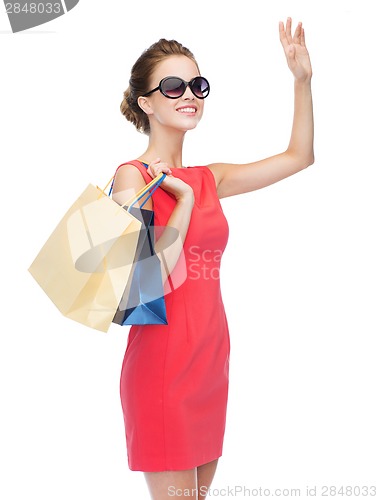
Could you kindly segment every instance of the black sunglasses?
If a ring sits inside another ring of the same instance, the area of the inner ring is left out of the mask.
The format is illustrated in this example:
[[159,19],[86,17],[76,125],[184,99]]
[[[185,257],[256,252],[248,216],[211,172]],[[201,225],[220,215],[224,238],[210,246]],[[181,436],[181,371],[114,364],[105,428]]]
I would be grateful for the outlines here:
[[172,99],[176,99],[182,96],[185,92],[188,85],[195,96],[200,99],[204,99],[209,95],[210,87],[208,80],[202,76],[198,76],[187,82],[178,77],[171,76],[164,78],[160,81],[159,86],[142,96],[146,97],[158,90],[166,97]]

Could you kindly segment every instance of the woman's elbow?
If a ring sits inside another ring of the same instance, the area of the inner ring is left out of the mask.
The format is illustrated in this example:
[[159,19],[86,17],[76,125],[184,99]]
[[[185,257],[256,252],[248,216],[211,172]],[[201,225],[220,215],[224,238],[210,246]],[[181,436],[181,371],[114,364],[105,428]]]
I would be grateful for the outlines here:
[[315,162],[315,157],[313,153],[308,160],[307,163],[306,167],[313,165]]
[[314,153],[311,153],[311,154],[307,156],[304,158],[302,158],[301,163],[303,169],[308,167],[315,163],[315,158]]

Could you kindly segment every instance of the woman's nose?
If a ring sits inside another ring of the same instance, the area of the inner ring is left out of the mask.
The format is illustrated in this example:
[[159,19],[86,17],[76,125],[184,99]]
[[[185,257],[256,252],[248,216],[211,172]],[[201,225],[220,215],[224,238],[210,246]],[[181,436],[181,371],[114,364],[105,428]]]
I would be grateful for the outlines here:
[[185,90],[184,94],[183,95],[183,99],[188,100],[193,100],[195,97],[192,91],[188,85]]

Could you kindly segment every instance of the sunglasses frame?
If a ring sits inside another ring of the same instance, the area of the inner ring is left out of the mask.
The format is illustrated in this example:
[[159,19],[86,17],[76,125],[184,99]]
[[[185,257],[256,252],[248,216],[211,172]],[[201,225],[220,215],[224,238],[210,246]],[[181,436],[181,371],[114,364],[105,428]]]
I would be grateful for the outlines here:
[[[189,86],[194,96],[199,99],[204,99],[209,95],[210,91],[210,85],[207,79],[206,78],[199,75],[195,77],[188,82],[187,82],[181,78],[176,76],[169,76],[162,79],[157,87],[143,95],[142,97],[146,97],[153,93],[154,92],[159,90],[166,98],[173,99],[177,99],[183,96],[188,86]],[[182,94],[176,97],[173,97],[166,94],[163,90],[162,86],[166,80],[174,78],[180,80],[185,86],[184,90]],[[207,82],[208,88],[208,92],[206,96],[202,96],[202,97],[196,95],[193,90],[193,83],[197,78],[201,78]]]

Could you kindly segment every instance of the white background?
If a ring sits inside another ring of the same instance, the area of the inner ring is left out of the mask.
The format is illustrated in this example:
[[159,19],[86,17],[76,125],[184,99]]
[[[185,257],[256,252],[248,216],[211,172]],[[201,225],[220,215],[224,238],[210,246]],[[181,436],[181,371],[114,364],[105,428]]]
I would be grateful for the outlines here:
[[292,16],[294,26],[302,20],[313,67],[313,92],[316,133],[314,166],[265,189],[221,200],[231,230],[222,265],[221,286],[231,334],[230,394],[224,449],[213,484],[213,489],[240,486],[248,488],[301,488],[304,498],[307,486],[329,486],[377,484],[377,246],[377,71],[377,48],[372,1],[296,1],[140,2],[82,0],[70,13],[27,32],[12,34],[3,8],[0,17],[1,70],[0,90],[2,195],[1,200],[1,293],[1,473],[0,496],[7,500],[147,499],[148,493],[142,472],[129,472],[119,391],[119,378],[128,330],[114,324],[107,335],[72,322],[60,314],[26,270],[65,211],[89,182],[104,186],[118,165],[142,154],[147,141],[118,111],[133,63],[143,50],[161,37],[177,39],[193,51],[212,88],[201,124],[187,136],[183,164],[198,165],[218,161],[241,163],[262,159],[285,150],[289,141],[293,109],[293,82],[278,36],[278,22]]

